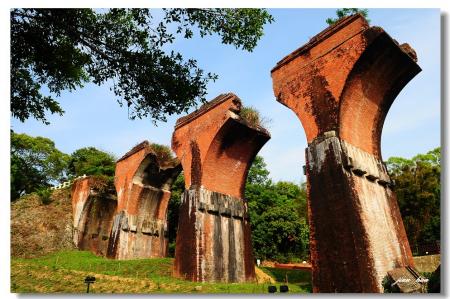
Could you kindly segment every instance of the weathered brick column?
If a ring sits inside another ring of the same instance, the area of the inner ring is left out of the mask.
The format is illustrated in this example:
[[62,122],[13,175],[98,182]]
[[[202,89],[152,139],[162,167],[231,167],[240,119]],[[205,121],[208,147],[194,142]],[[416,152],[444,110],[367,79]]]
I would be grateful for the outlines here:
[[165,257],[167,253],[168,240],[167,217],[167,208],[171,193],[170,189],[173,182],[182,170],[179,161],[160,161],[148,142],[144,141],[136,146],[116,162],[115,184],[117,195],[117,208],[113,223],[108,250],[108,257],[119,259],[129,259],[159,257]]
[[108,247],[109,239],[113,216],[116,209],[117,202],[114,190],[107,190],[106,185],[100,188],[98,180],[92,177],[87,177],[83,179],[78,179],[73,183],[71,193],[73,217],[73,242],[76,247],[83,250],[88,250],[98,255],[106,256]]
[[251,244],[250,225],[248,218],[247,203],[244,198],[244,189],[249,167],[257,153],[270,138],[269,132],[258,126],[252,126],[240,117],[241,101],[236,95],[230,93],[221,95],[189,115],[178,120],[176,124],[172,140],[172,147],[182,163],[185,179],[185,191],[180,208],[174,267],[174,272],[176,276],[196,281],[214,281],[237,282],[254,280],[254,263]]
[[384,120],[393,101],[404,86],[420,71],[414,50],[406,44],[400,45],[380,27],[370,27],[362,15],[355,15],[344,19],[313,37],[309,42],[280,61],[272,71],[273,87],[277,100],[295,112],[303,125],[308,143],[306,151],[306,172],[308,184],[308,205],[310,221],[310,247],[313,270],[313,292],[383,292],[381,282],[390,269],[414,264],[391,181],[381,157],[380,142]]

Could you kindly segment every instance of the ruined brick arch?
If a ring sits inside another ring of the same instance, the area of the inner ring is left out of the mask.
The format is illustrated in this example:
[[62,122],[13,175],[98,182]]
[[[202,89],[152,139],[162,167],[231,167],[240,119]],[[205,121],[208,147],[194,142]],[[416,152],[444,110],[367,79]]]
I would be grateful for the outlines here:
[[211,186],[210,190],[240,198],[244,198],[244,192],[245,184],[249,169],[259,149],[265,141],[255,134],[254,130],[246,125],[241,121],[231,118],[229,118],[223,125],[214,137],[213,141],[207,151],[203,164],[203,171],[209,175],[203,178],[203,186]]
[[157,160],[155,155],[149,152],[146,157],[142,161],[138,167],[133,177],[133,183],[152,186],[160,188],[163,184],[162,180],[158,180],[157,171],[158,173],[158,166]]
[[[142,161],[138,167],[132,179],[134,184],[138,184],[146,186],[151,186],[159,189],[166,190],[170,190],[172,184],[176,178],[172,167],[170,167],[169,171],[164,167],[159,165],[156,155],[152,153],[148,153]],[[175,174],[181,172],[181,164],[177,164],[174,169],[176,169]]]
[[339,113],[339,134],[341,138],[382,160],[381,151],[381,135],[384,122],[390,107],[397,96],[403,88],[417,73],[421,69],[415,64],[408,63],[412,58],[417,61],[414,51],[406,44],[399,46],[404,51],[399,51],[396,43],[389,42],[391,38],[383,30],[368,46],[356,62],[345,83],[341,97]]
[[[101,181],[101,185],[92,177],[76,180],[72,188],[73,227],[74,231],[73,241],[78,248],[90,250],[97,254],[116,259],[128,259],[162,257],[167,256],[168,240],[167,212],[171,186],[181,171],[180,162],[176,159],[161,160],[154,148],[148,141],[143,141],[134,147],[116,162],[114,182],[115,191],[108,183]],[[107,187],[100,187],[105,183]]]
[[242,105],[240,99],[231,92],[217,97],[189,115],[181,118],[177,122],[172,140],[172,148],[183,165],[186,189],[193,187],[203,187],[211,191],[217,192],[238,198],[242,198],[247,173],[253,159],[261,148],[270,138],[269,132],[261,127],[251,125],[239,115]]
[[96,254],[104,256],[107,254],[109,234],[113,216],[117,206],[117,201],[114,195],[107,192],[99,192],[98,187],[98,183],[96,179],[88,176],[74,181],[71,192],[72,202],[73,228],[73,241],[75,246],[80,249],[93,251]]
[[167,208],[171,193],[170,188],[172,183],[181,171],[181,166],[177,160],[166,162],[158,161],[157,155],[147,140],[137,145],[116,162],[115,185],[118,196],[118,203],[116,213],[114,217],[108,252],[109,257],[120,259],[160,257],[166,256],[168,243],[167,232]]

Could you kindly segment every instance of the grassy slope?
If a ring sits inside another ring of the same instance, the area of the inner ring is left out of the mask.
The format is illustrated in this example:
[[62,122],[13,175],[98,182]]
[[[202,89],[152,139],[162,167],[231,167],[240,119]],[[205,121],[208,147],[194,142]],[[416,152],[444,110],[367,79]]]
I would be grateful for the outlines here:
[[[86,287],[83,282],[84,278],[89,275],[95,276],[97,280],[93,285],[91,290],[96,293],[267,293],[268,284],[246,283],[195,283],[171,277],[171,273],[173,258],[167,258],[121,261],[111,260],[96,256],[89,252],[79,251],[63,251],[45,256],[31,259],[17,258],[12,258],[11,265],[11,291],[21,293],[82,293],[86,291]],[[267,268],[262,269],[277,280],[278,287],[284,279],[287,272],[288,276],[290,293],[301,293],[310,292],[310,274],[302,271],[283,270]]]

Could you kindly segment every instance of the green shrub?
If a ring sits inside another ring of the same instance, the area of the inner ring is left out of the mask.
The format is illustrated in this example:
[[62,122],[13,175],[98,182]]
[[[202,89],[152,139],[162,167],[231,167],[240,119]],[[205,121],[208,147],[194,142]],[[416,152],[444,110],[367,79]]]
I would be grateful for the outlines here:
[[173,257],[175,256],[175,252],[176,244],[175,242],[171,242],[170,244],[169,242],[168,249],[168,257]]
[[387,275],[383,278],[382,283],[384,293],[393,293],[394,291],[393,287],[392,286],[393,281],[390,279],[388,275]]
[[440,265],[434,272],[429,274],[427,277],[429,279],[427,287],[428,293],[440,293],[441,290],[440,285]]
[[278,263],[285,264],[290,262],[289,257],[286,255],[282,254],[278,254],[275,258],[275,259]]
[[36,192],[40,199],[42,204],[47,205],[51,203],[52,202],[51,197],[51,196],[53,192],[51,189],[44,187],[39,189]]

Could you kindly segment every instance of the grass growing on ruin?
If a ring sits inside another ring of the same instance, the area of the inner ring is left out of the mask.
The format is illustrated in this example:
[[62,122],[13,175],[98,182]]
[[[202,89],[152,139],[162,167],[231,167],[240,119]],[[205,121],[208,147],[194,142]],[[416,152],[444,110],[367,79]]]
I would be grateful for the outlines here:
[[242,107],[240,112],[239,114],[241,117],[243,119],[252,126],[257,127],[261,127],[265,129],[267,129],[268,124],[270,120],[266,118],[261,116],[260,112],[255,108],[250,106],[246,106],[248,107]]
[[[83,282],[86,276],[91,275],[96,277],[96,281],[91,287],[91,291],[95,293],[267,293],[268,283],[197,283],[171,277],[173,258],[167,258],[121,261],[111,260],[96,256],[89,252],[81,251],[64,251],[33,259],[11,258],[11,291],[19,293],[86,293],[86,287]],[[310,274],[306,272],[298,274],[296,270],[288,270],[290,293],[303,293],[310,292]],[[276,270],[277,274],[273,275],[273,269],[266,268],[262,270],[278,281],[275,285],[279,286],[284,279],[286,270]]]
[[156,156],[158,163],[162,166],[176,165],[177,160],[174,156],[169,146],[153,143],[149,145],[151,149]]

